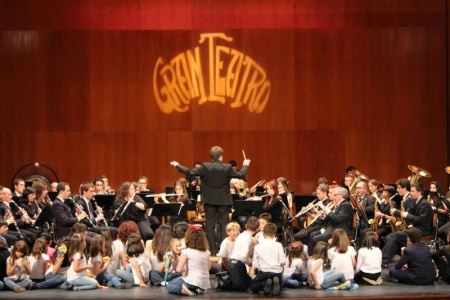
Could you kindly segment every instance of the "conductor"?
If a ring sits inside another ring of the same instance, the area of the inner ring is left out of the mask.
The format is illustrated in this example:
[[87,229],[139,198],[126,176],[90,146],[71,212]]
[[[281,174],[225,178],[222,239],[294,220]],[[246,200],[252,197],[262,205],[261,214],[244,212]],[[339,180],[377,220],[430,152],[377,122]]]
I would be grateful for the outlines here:
[[[223,149],[218,146],[213,146],[210,151],[210,156],[213,162],[204,163],[199,167],[195,169],[186,168],[175,161],[170,162],[171,165],[177,167],[178,171],[185,174],[201,177],[201,186],[202,200],[204,203],[206,222],[207,237],[212,255],[217,254],[219,245],[226,236],[226,226],[228,222],[229,213],[233,203],[230,191],[230,182],[231,178],[244,178],[248,170],[250,160],[246,159],[244,160],[242,169],[238,171],[234,170],[230,164],[223,163]],[[220,234],[217,241],[214,231],[214,228],[216,220],[219,225]]]

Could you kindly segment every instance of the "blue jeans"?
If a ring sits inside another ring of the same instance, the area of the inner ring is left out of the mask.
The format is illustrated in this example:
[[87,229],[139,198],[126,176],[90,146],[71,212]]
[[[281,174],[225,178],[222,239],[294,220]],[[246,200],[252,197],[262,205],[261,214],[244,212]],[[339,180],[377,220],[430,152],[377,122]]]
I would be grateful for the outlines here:
[[9,278],[10,277],[6,277],[3,279],[4,285],[5,285],[12,290],[13,290],[15,286],[18,286],[26,288],[30,286],[32,283],[33,282],[29,279],[23,279],[20,281],[15,281]]
[[346,280],[344,274],[341,272],[335,272],[330,270],[324,273],[324,279],[322,284],[321,285],[322,288],[325,289],[332,286],[337,280],[339,283],[343,283],[347,281]]
[[45,279],[43,282],[37,283],[37,287],[40,289],[44,289],[58,287],[64,283],[65,282],[65,278],[61,275],[60,274],[56,274],[56,275],[51,272],[45,275]]
[[[166,273],[164,272],[160,272],[155,270],[151,270],[150,273],[150,278],[153,285],[159,285],[164,281]],[[169,282],[178,277],[181,276],[180,274],[171,272],[167,274],[167,282]]]
[[126,270],[118,269],[116,272],[116,276],[125,281],[130,283],[134,285],[136,285],[134,282],[134,278],[132,272],[132,268],[131,263]]
[[182,277],[178,277],[171,281],[167,286],[167,290],[169,294],[183,294],[181,293],[182,285],[185,284],[190,290],[194,290],[199,287],[186,283]]
[[96,289],[98,285],[98,282],[94,279],[84,276],[80,276],[75,279],[71,281],[68,281],[68,283],[73,285],[73,289],[74,291],[79,290],[85,290]]
[[102,273],[96,276],[96,280],[101,284],[104,285],[109,281],[111,281],[113,283],[114,287],[117,287],[118,285],[122,285],[121,284],[120,278],[115,275]]
[[298,274],[299,273],[294,273],[294,274],[283,276],[282,281],[282,285],[283,287],[298,288],[302,286],[302,282],[306,282],[308,278],[307,279],[307,275],[302,273]]
[[0,282],[0,291],[3,290],[4,290],[4,284],[1,280]]

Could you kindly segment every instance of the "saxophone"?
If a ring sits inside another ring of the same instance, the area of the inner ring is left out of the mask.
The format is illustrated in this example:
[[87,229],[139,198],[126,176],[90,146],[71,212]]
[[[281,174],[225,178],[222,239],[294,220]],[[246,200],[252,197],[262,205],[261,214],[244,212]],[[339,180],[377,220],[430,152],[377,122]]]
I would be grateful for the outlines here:
[[[375,217],[371,219],[368,222],[372,231],[374,232],[378,231],[379,227],[380,219],[381,218],[373,216]],[[382,200],[376,197],[374,209],[375,215],[379,212],[379,203]]]
[[[402,231],[406,229],[407,227],[406,220],[400,216],[399,218],[398,216],[396,223],[395,221],[395,225],[396,231]],[[404,202],[408,199],[405,199],[401,201],[401,212],[405,212],[405,207]]]
[[[390,225],[391,231],[392,232],[396,232],[396,228],[395,223],[397,222],[397,218],[394,216],[388,216],[386,220],[386,223]],[[394,204],[393,199],[397,194],[396,192],[389,200],[390,210],[394,209],[396,208]]]

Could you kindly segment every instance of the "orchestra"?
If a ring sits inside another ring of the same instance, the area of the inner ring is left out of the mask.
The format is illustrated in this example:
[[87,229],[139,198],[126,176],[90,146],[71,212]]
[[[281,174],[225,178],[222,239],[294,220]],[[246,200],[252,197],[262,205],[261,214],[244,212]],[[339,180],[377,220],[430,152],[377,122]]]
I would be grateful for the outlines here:
[[[195,222],[188,216],[194,212],[195,217],[207,214],[205,218],[195,219],[206,231],[212,255],[217,254],[224,236],[220,234],[228,223],[237,220],[244,231],[249,216],[261,217],[254,211],[246,212],[246,216],[234,214],[234,200],[254,202],[254,207],[260,207],[259,213],[270,214],[270,222],[278,227],[275,239],[283,245],[286,252],[292,243],[298,241],[304,245],[305,257],[311,256],[319,243],[329,245],[334,232],[338,229],[343,231],[357,252],[361,246],[366,235],[371,233],[382,253],[382,267],[387,268],[396,254],[401,255],[401,246],[407,247],[409,228],[418,228],[424,237],[431,236],[430,249],[436,250],[449,242],[447,237],[450,233],[450,199],[447,199],[439,182],[432,181],[427,192],[419,179],[432,176],[427,171],[415,166],[407,166],[414,173],[408,178],[401,178],[393,184],[384,184],[374,179],[370,179],[355,168],[349,168],[342,186],[335,184],[329,186],[325,178],[321,178],[310,202],[301,207],[296,207],[295,195],[288,188],[288,180],[282,176],[270,181],[261,180],[250,188],[245,178],[250,160],[245,159],[243,171],[237,171],[229,165],[222,163],[222,149],[214,149],[212,166],[196,162],[196,168],[190,169],[181,166],[176,162],[170,162],[190,179],[183,178],[175,180],[173,193],[157,193],[147,187],[148,178],[142,175],[137,182],[125,182],[117,189],[117,193],[99,177],[80,186],[79,195],[72,195],[68,183],[60,182],[57,186],[57,197],[52,201],[49,197],[50,182],[37,181],[23,189],[21,183],[26,181],[18,177],[15,181],[20,197],[13,197],[9,189],[0,187],[0,220],[8,224],[9,232],[0,235],[10,247],[20,240],[24,240],[30,248],[43,233],[51,233],[54,243],[71,234],[72,227],[82,222],[91,234],[85,236],[88,247],[93,236],[107,230],[115,238],[120,232],[117,228],[124,223],[135,222],[137,232],[144,242],[152,240],[160,223],[171,227],[180,222]],[[216,192],[207,184],[223,175],[221,192],[226,199],[234,194],[226,203],[215,203],[210,200]],[[100,198],[109,194],[114,199],[113,203],[96,202],[95,195]],[[287,224],[293,228],[295,235],[282,234]],[[369,283],[381,282],[381,278],[374,278]],[[215,217],[211,216],[213,208],[217,209]],[[209,172],[210,168],[216,168],[215,172]],[[39,223],[47,226],[34,226]],[[299,225],[293,226],[293,220]],[[206,194],[206,201],[201,197]]]

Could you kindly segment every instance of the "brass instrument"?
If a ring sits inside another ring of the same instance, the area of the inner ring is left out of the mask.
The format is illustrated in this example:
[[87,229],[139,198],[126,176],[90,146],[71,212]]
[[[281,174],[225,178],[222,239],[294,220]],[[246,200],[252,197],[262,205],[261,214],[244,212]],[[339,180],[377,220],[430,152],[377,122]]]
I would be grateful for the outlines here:
[[414,183],[420,182],[421,178],[425,177],[428,178],[432,177],[432,175],[427,171],[419,167],[412,165],[408,165],[408,169],[410,169],[412,173],[412,175],[408,178],[411,184],[415,184]]
[[[398,231],[402,231],[406,229],[407,227],[406,220],[404,219],[405,218],[399,217],[396,222],[395,225],[395,230]],[[405,212],[405,208],[404,203],[407,199],[403,199],[401,202],[401,211],[404,212]]]
[[250,196],[255,196],[257,187],[260,186],[262,186],[267,182],[263,179],[262,179],[259,181],[253,186],[249,189],[249,192]]
[[359,170],[355,170],[355,177],[352,182],[348,188],[349,188],[349,194],[353,196],[357,195],[356,194],[356,187],[357,183],[361,181],[365,181],[369,179],[365,174],[360,173],[360,171]]
[[[378,231],[380,223],[380,218],[378,218],[374,216],[374,218],[370,219],[368,222],[372,231],[374,232]],[[378,212],[379,214],[379,203],[382,201],[378,198],[376,198],[374,208],[374,210],[375,216]]]
[[445,170],[449,175],[450,173],[450,166],[447,166],[445,169]]
[[314,203],[320,200],[317,198],[311,202],[307,204],[307,206],[302,207],[301,211],[300,212],[296,214],[294,218],[297,218],[303,215],[318,205],[318,203]]
[[[316,220],[322,216],[323,216],[324,210],[325,209],[321,209],[316,216],[306,227],[307,228],[311,226]],[[334,208],[335,204],[334,203],[330,201],[325,207],[330,209],[330,210]],[[320,209],[320,205],[317,204],[319,207]]]

